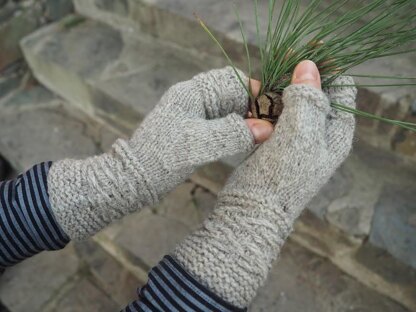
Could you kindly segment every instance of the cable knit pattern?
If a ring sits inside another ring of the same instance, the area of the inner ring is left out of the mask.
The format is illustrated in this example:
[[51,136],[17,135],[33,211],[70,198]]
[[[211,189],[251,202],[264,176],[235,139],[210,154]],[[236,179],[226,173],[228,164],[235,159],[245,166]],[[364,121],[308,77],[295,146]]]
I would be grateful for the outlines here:
[[[194,233],[175,249],[173,256],[183,266],[201,283],[235,306],[242,308],[248,306],[266,279],[273,262],[277,258],[282,246],[292,230],[293,224],[306,205],[327,181],[349,153],[351,147],[355,124],[353,116],[346,113],[335,112],[329,107],[331,102],[355,107],[356,88],[349,87],[333,88],[326,93],[305,85],[292,85],[285,90],[283,98],[285,107],[272,137],[262,145],[236,170],[219,196],[218,202],[213,213],[200,230]],[[334,83],[351,85],[351,78],[341,77]]]
[[[53,164],[48,177],[50,201],[58,222],[72,239],[81,240],[93,235],[113,221],[146,205],[152,205],[159,201],[162,196],[186,179],[197,166],[234,154],[251,150],[254,146],[254,139],[243,118],[247,108],[248,96],[231,67],[220,70],[215,70],[197,75],[189,81],[177,84],[168,90],[154,109],[135,132],[130,140],[118,140],[109,153],[83,160],[64,160]],[[240,72],[246,85],[249,79]]]

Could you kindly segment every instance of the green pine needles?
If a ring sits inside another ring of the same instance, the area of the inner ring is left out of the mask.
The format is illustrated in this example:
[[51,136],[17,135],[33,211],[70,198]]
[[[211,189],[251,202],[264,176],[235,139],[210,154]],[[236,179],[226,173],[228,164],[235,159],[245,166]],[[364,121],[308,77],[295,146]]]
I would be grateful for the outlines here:
[[[256,34],[260,57],[262,89],[259,94],[270,93],[281,94],[291,81],[291,76],[297,64],[303,60],[309,59],[317,64],[321,73],[323,87],[338,87],[332,83],[338,76],[349,72],[352,68],[369,60],[389,56],[393,56],[416,51],[410,48],[416,41],[416,0],[372,0],[358,7],[351,4],[353,0],[333,0],[331,4],[324,6],[323,0],[311,0],[306,8],[301,8],[301,0],[285,0],[281,8],[277,13],[277,0],[268,0],[268,24],[266,34],[261,34],[258,0],[253,0],[253,8],[256,20]],[[389,119],[344,106],[336,103],[331,103],[334,108],[360,116],[378,120],[399,126],[416,132],[416,124]],[[386,76],[360,75],[354,75],[350,76],[369,78],[379,81],[385,79],[395,83],[388,83],[361,85],[357,84],[356,87],[376,87],[416,85],[416,77],[407,78]],[[238,19],[247,55],[249,74],[252,78],[252,63],[247,40],[239,14],[236,9],[236,18]],[[202,20],[197,17],[201,25],[220,48],[231,65],[235,68],[234,64],[220,43]],[[250,97],[254,100],[250,90],[245,87]]]

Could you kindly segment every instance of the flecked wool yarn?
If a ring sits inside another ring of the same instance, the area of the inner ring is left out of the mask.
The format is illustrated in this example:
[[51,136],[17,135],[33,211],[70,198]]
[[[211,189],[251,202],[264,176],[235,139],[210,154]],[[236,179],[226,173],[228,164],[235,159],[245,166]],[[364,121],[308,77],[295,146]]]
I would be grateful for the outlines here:
[[291,85],[284,92],[283,100],[285,107],[272,137],[255,151],[233,174],[219,196],[218,202],[213,213],[204,223],[202,227],[177,247],[172,256],[202,284],[230,303],[241,308],[247,307],[255,296],[258,289],[265,281],[273,262],[278,256],[281,248],[291,231],[294,222],[308,203],[328,180],[350,152],[356,123],[352,114],[334,111],[330,107],[330,102],[355,107],[356,87],[347,87],[354,84],[351,77],[340,77],[333,84],[345,86],[323,91],[304,85]]
[[[153,205],[159,201],[162,196],[186,179],[198,166],[241,152],[250,151],[254,145],[254,139],[243,118],[247,110],[248,96],[232,68],[229,67],[197,75],[189,81],[177,84],[168,90],[157,105],[129,140],[118,140],[113,146],[110,152],[83,160],[65,160],[54,163],[48,176],[48,188],[52,207],[58,222],[71,239],[82,240],[98,232],[112,222],[147,205]],[[241,72],[244,82],[248,85],[248,79]]]

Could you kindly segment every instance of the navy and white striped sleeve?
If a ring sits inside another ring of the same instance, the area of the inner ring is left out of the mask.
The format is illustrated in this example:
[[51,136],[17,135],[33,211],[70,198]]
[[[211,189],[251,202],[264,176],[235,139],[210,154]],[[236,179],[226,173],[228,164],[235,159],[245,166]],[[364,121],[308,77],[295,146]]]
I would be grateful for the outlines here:
[[195,311],[202,312],[208,312],[217,311],[222,312],[247,311],[247,309],[242,309],[235,307],[228,303],[198,282],[182,267],[170,256],[165,256],[161,262],[149,272],[149,279],[146,285],[138,290],[138,300],[126,307],[122,312],[155,311],[182,311],[191,312]]
[[19,175],[16,179],[8,181],[0,182],[0,272],[6,268],[14,265],[44,250],[56,250],[64,248],[69,241],[69,237],[64,232],[57,222],[52,212],[48,196],[47,181],[47,177],[51,162],[38,164],[23,174]]
[[[56,250],[64,248],[70,240],[56,221],[48,198],[47,177],[51,162],[39,164],[13,180],[0,182],[0,274],[6,268],[14,265],[44,250]],[[206,288],[196,280],[170,256],[166,256],[158,265],[150,271],[148,283],[138,291],[138,300],[126,307],[122,312],[153,311],[199,311],[203,312],[214,311],[226,312],[247,310],[234,307]]]

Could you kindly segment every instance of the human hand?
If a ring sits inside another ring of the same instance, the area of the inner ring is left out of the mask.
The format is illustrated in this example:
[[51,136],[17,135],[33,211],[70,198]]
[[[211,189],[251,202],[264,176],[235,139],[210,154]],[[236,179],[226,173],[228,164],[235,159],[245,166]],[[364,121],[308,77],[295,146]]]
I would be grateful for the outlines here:
[[[273,131],[271,124],[263,121],[243,120],[248,108],[248,96],[232,68],[221,69],[200,74],[188,81],[177,84],[168,90],[154,109],[145,119],[129,140],[118,140],[113,146],[111,152],[83,160],[65,160],[54,163],[48,176],[50,199],[55,215],[65,231],[72,239],[81,240],[89,237],[114,221],[145,206],[156,204],[162,196],[182,182],[200,165],[242,152],[250,151],[256,143],[264,141]],[[248,87],[249,80],[244,74],[240,73],[244,82]]]
[[[212,214],[200,230],[189,237],[174,251],[173,256],[202,283],[222,298],[240,308],[246,307],[254,297],[258,289],[265,281],[272,263],[277,257],[281,247],[290,233],[294,222],[310,200],[327,181],[347,156],[351,148],[355,124],[354,116],[331,109],[330,102],[346,105],[351,107],[355,106],[356,89],[352,87],[343,87],[322,91],[319,72],[315,64],[308,60],[298,65],[293,76],[293,84],[284,91],[283,100],[285,107],[274,132],[271,138],[264,143],[236,170],[219,196],[217,205]],[[352,79],[348,77],[341,77],[334,84],[339,85],[353,85]]]
[[[147,179],[153,182],[160,193],[165,193],[181,182],[192,173],[195,168],[203,164],[221,159],[238,153],[251,151],[256,143],[262,143],[272,134],[273,128],[270,123],[262,120],[244,120],[248,107],[248,96],[231,66],[224,69],[214,70],[200,74],[188,81],[177,84],[168,90],[155,108],[147,117],[129,142],[130,147],[139,153],[151,176]],[[259,81],[251,80],[251,87],[255,93],[259,91]],[[250,80],[240,71],[238,72],[247,86]]]
[[[266,141],[272,134],[274,129],[272,124],[270,122],[260,119],[250,118],[246,119],[246,123],[253,135],[255,140],[256,144],[260,144]],[[261,82],[257,80],[250,79],[250,89],[254,97],[258,97],[261,87]],[[249,117],[251,117],[251,113],[249,111]]]

